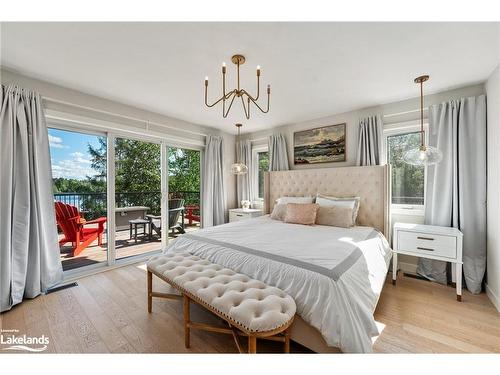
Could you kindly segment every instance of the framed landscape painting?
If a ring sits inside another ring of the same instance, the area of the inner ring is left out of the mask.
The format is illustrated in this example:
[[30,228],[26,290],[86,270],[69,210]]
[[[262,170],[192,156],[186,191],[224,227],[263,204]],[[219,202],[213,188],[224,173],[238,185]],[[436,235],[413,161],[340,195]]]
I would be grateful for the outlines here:
[[346,161],[346,123],[333,125],[297,132],[294,133],[294,164],[309,164],[333,162]]

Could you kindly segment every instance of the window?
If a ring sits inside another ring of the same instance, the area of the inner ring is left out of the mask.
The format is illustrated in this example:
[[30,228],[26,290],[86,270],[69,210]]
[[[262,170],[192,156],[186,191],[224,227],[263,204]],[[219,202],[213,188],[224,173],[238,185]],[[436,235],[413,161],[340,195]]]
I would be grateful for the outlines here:
[[264,195],[264,172],[268,171],[269,169],[269,158],[268,151],[257,152],[258,158],[257,157],[258,163],[258,197],[263,199]]
[[413,132],[406,132],[394,133],[386,135],[386,152],[387,162],[391,165],[392,204],[407,209],[418,208],[422,209],[424,204],[425,178],[425,167],[421,166],[415,166],[405,163],[403,159],[404,153],[410,148],[418,147],[420,143],[420,135],[419,131]]
[[253,157],[254,181],[254,193],[256,199],[261,200],[264,198],[264,173],[269,170],[269,156],[267,146],[262,146],[260,147],[254,147],[252,150]]

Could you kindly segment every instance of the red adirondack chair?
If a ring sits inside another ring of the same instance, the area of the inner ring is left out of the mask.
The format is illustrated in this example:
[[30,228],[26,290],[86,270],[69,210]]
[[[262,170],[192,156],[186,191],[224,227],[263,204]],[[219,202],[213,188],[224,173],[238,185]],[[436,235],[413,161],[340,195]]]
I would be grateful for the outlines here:
[[[93,242],[97,239],[99,246],[102,245],[102,234],[104,231],[104,224],[106,221],[106,217],[101,217],[97,219],[89,221],[86,221],[75,206],[56,201],[55,203],[56,219],[57,223],[64,234],[64,238],[59,241],[60,246],[68,242],[72,242],[73,252],[73,257],[78,255]],[[88,224],[97,224],[99,225],[96,227],[85,228],[84,226]]]

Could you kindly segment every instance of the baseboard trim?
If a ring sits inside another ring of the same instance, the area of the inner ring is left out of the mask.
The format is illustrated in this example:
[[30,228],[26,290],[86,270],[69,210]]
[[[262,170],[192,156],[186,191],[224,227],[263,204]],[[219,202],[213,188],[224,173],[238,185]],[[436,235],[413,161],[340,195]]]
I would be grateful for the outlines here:
[[496,308],[499,313],[500,311],[500,299],[493,291],[486,282],[485,286],[486,288],[486,293],[488,297],[493,304]]

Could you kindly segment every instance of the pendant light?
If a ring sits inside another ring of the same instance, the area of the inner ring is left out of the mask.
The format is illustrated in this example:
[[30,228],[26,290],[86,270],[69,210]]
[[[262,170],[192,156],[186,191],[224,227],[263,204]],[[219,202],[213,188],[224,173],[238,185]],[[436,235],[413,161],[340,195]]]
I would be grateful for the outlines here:
[[420,85],[420,123],[421,127],[420,132],[420,146],[417,148],[408,149],[403,156],[403,160],[408,164],[419,166],[427,166],[437,164],[442,161],[443,155],[439,149],[425,144],[425,136],[423,124],[423,83],[429,79],[429,75],[424,75],[419,77],[415,78],[414,82]]
[[[237,162],[231,165],[231,173],[235,174],[236,175],[242,175],[247,173],[248,171],[248,167],[237,158]],[[242,126],[242,124],[235,124],[238,130],[237,137],[237,147],[239,147],[240,141],[240,129]]]

